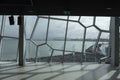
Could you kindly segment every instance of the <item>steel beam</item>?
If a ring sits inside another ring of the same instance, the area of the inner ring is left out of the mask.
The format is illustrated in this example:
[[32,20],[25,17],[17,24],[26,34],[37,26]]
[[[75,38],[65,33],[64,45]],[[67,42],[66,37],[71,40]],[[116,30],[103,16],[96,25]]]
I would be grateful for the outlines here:
[[38,54],[38,50],[39,46],[36,46],[36,51],[35,58],[35,62],[37,62]]
[[30,39],[32,39],[34,33],[39,20],[39,17],[37,17],[36,21],[31,34]]
[[66,45],[67,35],[68,29],[69,17],[68,15],[67,20],[66,29],[65,33],[65,37],[63,50],[63,58],[62,62],[64,62],[65,49]]
[[81,62],[82,65],[82,60],[83,58],[82,57],[84,53],[85,42],[86,36],[86,28],[84,28],[84,34],[83,39],[82,50]]
[[49,30],[49,26],[50,22],[50,17],[48,17],[48,21],[46,34],[46,39],[45,43],[47,43],[48,39],[48,36],[49,32],[48,34]]
[[48,62],[51,62],[54,51],[54,48],[52,51]]
[[[50,19],[57,20],[67,21],[67,19],[56,18],[50,17]],[[39,16],[39,18],[47,18],[48,20],[48,17]],[[71,22],[77,22],[79,21],[72,20],[68,20]]]

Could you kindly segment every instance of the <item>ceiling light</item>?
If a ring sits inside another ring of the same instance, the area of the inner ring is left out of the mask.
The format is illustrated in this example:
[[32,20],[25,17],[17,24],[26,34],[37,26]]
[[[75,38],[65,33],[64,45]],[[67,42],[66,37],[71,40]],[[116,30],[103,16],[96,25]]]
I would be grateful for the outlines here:
[[111,10],[113,8],[108,8],[110,7],[106,8],[107,10]]

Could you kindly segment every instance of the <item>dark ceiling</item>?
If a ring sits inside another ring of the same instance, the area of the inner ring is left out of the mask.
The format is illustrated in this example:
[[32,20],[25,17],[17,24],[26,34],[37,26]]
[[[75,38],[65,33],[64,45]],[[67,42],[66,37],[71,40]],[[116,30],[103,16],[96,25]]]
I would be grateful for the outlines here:
[[97,0],[96,1],[84,0],[81,2],[82,1],[76,2],[75,0],[69,1],[71,0],[66,1],[68,0],[54,0],[56,1],[50,0],[42,0],[44,1],[38,0],[0,0],[0,14],[3,15],[12,15],[10,14],[19,15],[23,15],[21,14],[28,15],[69,15],[67,14],[71,15],[75,15],[88,16],[119,16],[120,14],[119,2],[114,2],[110,1],[108,2]]

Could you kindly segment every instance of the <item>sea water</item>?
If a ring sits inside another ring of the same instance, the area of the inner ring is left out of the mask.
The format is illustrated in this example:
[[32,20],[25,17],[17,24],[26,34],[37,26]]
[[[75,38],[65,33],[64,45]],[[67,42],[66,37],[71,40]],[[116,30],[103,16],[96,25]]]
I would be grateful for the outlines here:
[[[36,55],[37,52],[37,56],[40,57],[46,57],[51,55],[52,50],[54,50],[53,52],[53,56],[56,55],[62,55],[64,48],[64,41],[46,41],[48,42],[42,41],[35,41],[36,43],[36,45],[34,44],[30,41],[26,40],[26,46],[25,44],[26,51],[25,49],[26,55],[25,53],[26,58],[34,58]],[[0,56],[1,60],[13,60],[17,58],[18,56],[18,40],[16,39],[3,39],[2,42],[1,47],[2,47],[0,52]],[[66,51],[72,51],[70,52],[65,52],[65,54],[69,54],[73,51],[74,52],[81,52],[83,48],[82,49],[83,43],[83,41],[66,41],[65,48]],[[94,42],[96,41],[86,41],[84,47],[84,51],[90,46],[96,43]],[[106,46],[107,42],[104,42],[105,45],[103,45],[102,45],[101,49],[104,55],[105,53],[106,55],[105,49],[108,45],[107,44]],[[44,45],[40,45],[44,43],[45,43]],[[37,50],[37,46],[39,46],[38,48]]]

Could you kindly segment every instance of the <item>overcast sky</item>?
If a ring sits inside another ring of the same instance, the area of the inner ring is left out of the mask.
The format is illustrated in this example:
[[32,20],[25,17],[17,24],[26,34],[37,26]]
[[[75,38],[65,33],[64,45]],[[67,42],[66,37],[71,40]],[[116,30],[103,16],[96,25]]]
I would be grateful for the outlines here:
[[[65,32],[67,21],[56,20],[52,20],[51,18],[49,28],[49,33],[48,37],[49,39],[56,38],[64,38],[65,34]],[[83,38],[84,29],[79,23],[75,22],[69,22],[68,27],[68,33],[67,37],[70,38],[74,38],[72,39],[79,38],[77,39],[82,38]],[[46,37],[46,33],[47,29],[48,19],[46,19],[40,18],[37,25],[34,33],[33,38],[41,39],[45,39]],[[19,28],[17,24],[17,17],[15,17],[15,25],[11,26],[10,27],[9,22],[8,15],[5,20],[5,22],[4,35],[9,36],[13,36],[17,37],[18,35],[18,28]],[[37,17],[35,16],[26,16],[25,18],[27,37],[28,39],[30,36],[32,31]],[[109,30],[110,21],[110,17],[97,17],[96,20],[95,24],[101,29],[105,30]],[[88,28],[87,29],[87,33],[86,37],[89,38],[96,38],[96,36],[97,36],[99,32],[96,28],[92,27]],[[86,26],[89,26],[93,24],[93,18],[92,16],[86,17],[87,16],[82,16],[80,20],[81,23]],[[79,18],[79,16],[70,16],[70,20],[78,20]],[[64,19],[67,19],[67,16],[53,16],[54,18],[56,17]],[[106,38],[108,35],[109,34],[104,34],[103,38]],[[0,21],[2,21],[1,18],[0,16]]]

